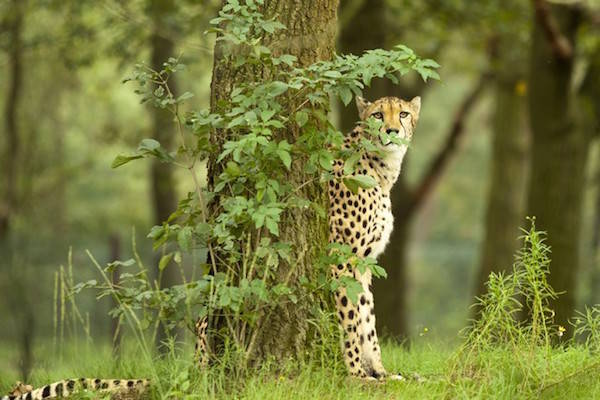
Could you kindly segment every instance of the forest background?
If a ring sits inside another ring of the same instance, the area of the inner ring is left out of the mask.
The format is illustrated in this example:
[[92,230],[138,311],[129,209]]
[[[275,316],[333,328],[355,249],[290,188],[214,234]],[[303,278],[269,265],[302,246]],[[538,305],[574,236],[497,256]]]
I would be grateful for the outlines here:
[[[522,226],[528,226],[524,216],[537,216],[537,228],[548,231],[553,261],[549,280],[557,291],[567,291],[556,302],[557,322],[572,334],[569,319],[586,305],[600,303],[600,194],[598,190],[600,114],[600,5],[597,1],[548,3],[540,1],[440,1],[342,0],[338,11],[337,52],[359,54],[368,49],[406,44],[423,57],[437,60],[442,80],[425,82],[416,74],[405,76],[398,85],[377,79],[364,95],[371,100],[384,95],[424,98],[420,121],[393,198],[397,227],[381,263],[390,276],[375,284],[378,324],[387,338],[414,341],[438,340],[452,344],[475,311],[470,307],[491,270],[510,270]],[[84,326],[96,343],[111,344],[116,328],[107,311],[112,307],[109,297],[98,300],[89,292],[78,297],[81,321],[63,325],[60,301],[61,280],[85,281],[97,276],[86,250],[102,263],[133,258],[132,238],[143,261],[157,267],[159,258],[147,236],[153,226],[162,223],[192,188],[188,175],[157,162],[135,162],[116,170],[110,167],[116,155],[131,152],[143,138],[156,138],[168,149],[175,133],[171,116],[139,101],[131,85],[121,83],[139,61],[158,68],[171,56],[187,66],[174,77],[177,93],[192,92],[184,107],[193,110],[209,106],[214,36],[204,34],[221,5],[218,1],[171,0],[99,1],[5,0],[0,3],[0,166],[0,316],[0,374],[13,377],[28,373],[39,361],[32,348],[54,345]],[[355,108],[335,103],[330,117],[347,132],[357,119]],[[165,284],[178,282],[178,270],[165,275]],[[197,248],[197,259],[205,258],[205,251]],[[549,72],[544,68],[549,64],[559,65]],[[191,274],[194,262],[183,266]]]

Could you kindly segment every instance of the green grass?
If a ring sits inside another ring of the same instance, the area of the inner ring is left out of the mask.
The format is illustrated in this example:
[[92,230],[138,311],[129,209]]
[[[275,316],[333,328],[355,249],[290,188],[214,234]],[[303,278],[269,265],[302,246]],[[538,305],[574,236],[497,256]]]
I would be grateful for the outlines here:
[[[336,361],[296,363],[291,361],[283,367],[267,366],[255,371],[227,372],[217,366],[198,372],[191,363],[191,356],[182,350],[159,360],[145,360],[138,355],[133,343],[120,361],[112,358],[108,347],[82,346],[67,346],[63,357],[49,357],[49,352],[41,348],[39,358],[29,383],[35,386],[65,378],[78,377],[93,377],[120,378],[149,377],[156,383],[152,398],[227,399],[341,399],[460,399],[487,398],[502,399],[529,398],[558,399],[600,398],[600,358],[581,345],[549,349],[539,348],[508,349],[499,347],[469,358],[469,363],[461,363],[457,352],[445,344],[422,342],[408,349],[387,343],[383,350],[385,364],[389,371],[400,371],[409,377],[406,381],[365,382],[346,377],[343,365]],[[0,392],[7,392],[17,379],[16,370],[7,367],[7,363],[3,361],[0,376]],[[414,380],[414,374],[420,375],[425,381]],[[3,354],[10,353],[4,347]]]
[[[544,234],[535,230],[534,219],[522,238],[523,246],[517,255],[513,271],[509,273],[490,274],[487,293],[478,300],[479,318],[470,324],[461,343],[452,345],[435,342],[427,336],[419,337],[408,348],[384,342],[383,361],[389,372],[400,372],[407,378],[403,381],[372,382],[349,378],[341,360],[337,325],[331,315],[325,314],[315,322],[316,338],[304,360],[289,360],[283,363],[263,363],[261,369],[251,370],[232,351],[225,351],[211,367],[201,370],[195,366],[189,345],[191,338],[183,338],[183,344],[171,345],[169,353],[161,358],[153,357],[149,350],[148,334],[133,311],[126,315],[129,326],[126,332],[135,333],[135,340],[127,341],[122,358],[111,357],[110,347],[91,344],[91,340],[58,341],[59,345],[38,345],[35,350],[36,364],[29,383],[38,386],[66,378],[149,378],[152,382],[151,399],[341,399],[591,399],[600,398],[600,305],[589,308],[572,319],[574,326],[564,328],[553,323],[554,314],[548,305],[557,295],[547,283],[550,249],[544,242]],[[8,391],[17,379],[17,369],[11,360],[18,360],[15,347],[0,344],[0,391]],[[246,350],[226,339],[224,348]],[[579,341],[564,339],[572,333]],[[92,393],[83,398],[98,398],[98,393]],[[525,320],[518,315],[529,315]]]

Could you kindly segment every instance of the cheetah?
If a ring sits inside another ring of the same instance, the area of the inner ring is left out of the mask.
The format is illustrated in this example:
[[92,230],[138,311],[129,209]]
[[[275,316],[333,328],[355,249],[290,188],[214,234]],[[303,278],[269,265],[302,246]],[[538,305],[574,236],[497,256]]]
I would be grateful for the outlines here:
[[[344,184],[343,175],[344,162],[339,160],[334,161],[333,178],[329,182],[329,242],[349,245],[356,256],[363,258],[369,257],[376,258],[383,252],[389,240],[393,225],[393,216],[391,211],[390,192],[400,173],[402,163],[419,117],[421,103],[420,96],[408,101],[393,97],[384,97],[371,103],[358,96],[356,102],[360,119],[364,122],[371,117],[381,121],[381,130],[390,135],[396,135],[403,140],[402,144],[384,143],[377,138],[378,152],[364,154],[358,162],[354,174],[370,175],[378,183],[370,189],[359,188],[355,194]],[[362,274],[348,263],[331,266],[333,277],[352,276],[361,284],[363,291],[355,305],[348,298],[345,287],[335,293],[336,308],[340,323],[344,332],[343,349],[345,363],[351,376],[362,378],[377,379],[388,376],[381,360],[381,353],[376,332],[373,295],[370,289],[373,274],[368,270]],[[347,150],[368,135],[360,122],[355,129],[345,138],[343,148]]]

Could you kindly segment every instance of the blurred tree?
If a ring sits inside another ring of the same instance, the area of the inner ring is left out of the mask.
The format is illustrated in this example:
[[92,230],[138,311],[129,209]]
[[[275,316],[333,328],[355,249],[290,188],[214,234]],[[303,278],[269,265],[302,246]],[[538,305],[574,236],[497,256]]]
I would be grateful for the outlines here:
[[[150,38],[151,52],[151,68],[157,71],[163,70],[163,63],[175,55],[173,34],[175,30],[173,26],[174,18],[178,10],[174,0],[150,0],[149,11],[152,18],[153,30]],[[151,168],[151,184],[154,215],[154,221],[155,225],[161,225],[177,207],[176,190],[172,165],[153,160]],[[152,116],[152,136],[166,149],[172,149],[176,132],[172,114],[168,109],[154,107],[150,109]],[[171,287],[179,282],[179,273],[173,264],[159,272],[159,281],[162,288]],[[172,332],[166,332],[164,329],[160,329],[157,336],[157,345],[162,349],[160,345]],[[169,87],[174,96],[178,96],[175,78],[171,77],[169,81]],[[155,265],[158,267],[159,253]]]
[[475,295],[480,296],[486,292],[485,284],[491,272],[511,270],[514,255],[518,245],[517,238],[522,221],[525,203],[528,144],[528,133],[525,124],[525,97],[527,88],[525,78],[526,71],[516,61],[521,54],[515,40],[514,35],[505,34],[496,38],[494,42],[493,68],[494,80],[494,106],[492,124],[492,155],[490,177],[490,184],[486,214],[484,239],[482,245],[480,263],[475,289]]
[[23,70],[23,23],[26,6],[26,1],[12,0],[2,25],[6,25],[6,29],[9,36],[8,43],[8,72],[9,82],[5,105],[4,115],[6,146],[4,153],[4,174],[3,194],[0,200],[0,243],[8,236],[11,220],[16,212],[18,187],[18,163],[20,151],[20,137],[18,125],[18,115],[19,103],[22,92]]
[[0,265],[3,273],[6,277],[6,285],[2,285],[2,292],[7,294],[6,299],[15,328],[18,333],[20,377],[24,380],[28,379],[33,363],[33,339],[35,335],[35,322],[32,304],[26,294],[25,281],[19,277],[19,267],[16,262],[17,256],[14,251],[13,241],[11,230],[13,221],[17,213],[19,197],[19,187],[18,170],[21,151],[21,134],[18,121],[20,110],[20,102],[23,90],[24,24],[27,7],[27,2],[23,0],[12,0],[8,10],[0,24],[2,30],[6,29],[8,48],[8,88],[5,103],[4,117],[5,129],[5,145],[3,165],[4,175],[3,193],[0,199],[0,249],[3,255]]
[[529,77],[530,86],[529,105],[529,116],[532,130],[531,159],[531,171],[526,214],[537,217],[537,228],[547,231],[548,243],[552,249],[552,260],[548,282],[558,292],[565,292],[550,304],[555,312],[555,323],[566,327],[575,309],[575,283],[580,261],[579,252],[582,212],[582,198],[585,185],[586,164],[591,136],[585,130],[577,129],[572,91],[575,57],[576,33],[583,20],[581,10],[574,4],[549,4],[542,0],[534,0],[537,20],[533,25]]
[[[307,66],[319,60],[330,59],[334,52],[338,0],[311,0],[300,2],[290,2],[286,0],[265,0],[261,10],[266,19],[275,17],[286,27],[285,34],[265,38],[265,45],[270,45],[274,54],[287,53],[297,57],[299,66]],[[326,220],[314,218],[310,211],[296,211],[283,214],[279,225],[280,241],[294,243],[291,258],[295,260],[294,265],[279,264],[277,279],[281,281],[287,280],[289,287],[299,286],[294,291],[302,292],[298,279],[309,272],[327,243],[327,231]],[[278,305],[269,319],[269,329],[261,329],[254,343],[255,354],[258,359],[264,359],[270,356],[282,361],[290,356],[302,357],[307,344],[307,333],[309,328],[307,316],[312,305],[305,302],[291,303]],[[218,109],[221,100],[227,99],[235,86],[240,83],[261,79],[262,70],[260,65],[236,67],[232,57],[227,57],[227,53],[222,46],[224,42],[218,40],[214,50],[214,63],[211,87],[211,108]],[[321,204],[325,204],[325,195],[321,184],[317,182],[302,186],[303,196],[321,200]],[[290,185],[299,185],[308,180],[302,167],[293,167],[289,174]],[[221,172],[215,158],[221,151],[215,151],[208,163],[209,186],[212,186],[212,179]],[[298,129],[288,128],[276,141],[284,138],[293,143],[300,134]],[[227,130],[216,132],[212,140],[217,146],[221,146],[227,138]],[[290,102],[289,108],[299,104]]]
[[[600,39],[598,39],[598,28],[589,27],[591,32],[588,31],[586,36],[594,39],[588,40],[588,47],[582,51],[587,54],[589,64],[582,80],[579,92],[580,95],[578,107],[584,120],[582,126],[593,138],[597,143],[600,136]],[[600,304],[600,192],[599,188],[600,176],[600,170],[597,165],[593,178],[592,185],[596,187],[595,198],[594,219],[592,228],[591,249],[589,260],[587,264],[589,271],[589,279],[588,296],[585,303],[589,305]]]

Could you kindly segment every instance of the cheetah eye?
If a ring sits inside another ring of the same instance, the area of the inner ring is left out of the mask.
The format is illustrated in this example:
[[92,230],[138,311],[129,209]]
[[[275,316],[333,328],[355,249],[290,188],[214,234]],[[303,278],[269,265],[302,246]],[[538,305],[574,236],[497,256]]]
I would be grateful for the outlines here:
[[409,112],[403,111],[402,112],[401,111],[399,115],[400,117],[401,118],[406,118],[409,114]]
[[383,120],[383,114],[380,112],[374,112],[376,113],[372,113],[371,116],[372,117],[377,118],[375,119]]

